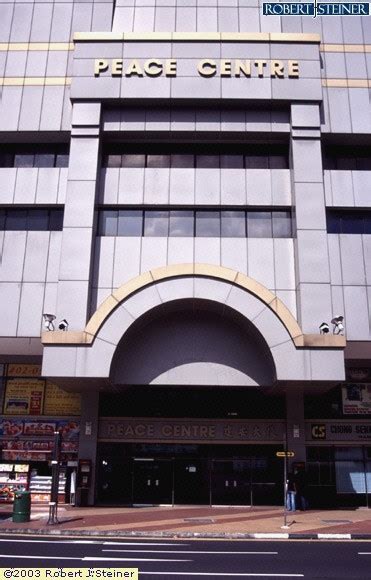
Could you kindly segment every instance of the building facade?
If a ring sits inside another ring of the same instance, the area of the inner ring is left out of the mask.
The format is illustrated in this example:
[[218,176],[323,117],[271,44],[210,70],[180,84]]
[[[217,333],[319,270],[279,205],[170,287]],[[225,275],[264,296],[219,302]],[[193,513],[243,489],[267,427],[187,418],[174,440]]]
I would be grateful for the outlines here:
[[[25,480],[24,472],[32,473],[32,491],[42,499],[46,493],[53,431],[62,430],[62,463],[68,491],[76,491],[72,473],[78,468],[79,501],[119,504],[268,504],[282,502],[283,459],[276,453],[291,450],[290,467],[305,469],[311,505],[368,505],[371,487],[371,129],[370,117],[371,25],[367,17],[264,16],[258,0],[109,0],[100,2],[0,2],[0,346],[3,394],[1,432],[3,484]],[[345,317],[339,327],[330,322],[339,315]],[[320,324],[327,323],[329,332],[320,332]]]

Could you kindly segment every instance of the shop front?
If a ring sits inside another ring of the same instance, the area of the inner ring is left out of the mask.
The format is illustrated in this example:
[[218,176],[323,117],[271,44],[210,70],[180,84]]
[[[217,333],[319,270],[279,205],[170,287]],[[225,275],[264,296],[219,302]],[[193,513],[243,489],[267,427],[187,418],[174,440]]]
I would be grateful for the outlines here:
[[275,454],[283,448],[285,423],[278,421],[243,421],[158,419],[102,418],[99,423],[97,493],[97,501],[103,503],[133,505],[178,505],[182,504],[223,505],[254,505],[282,503],[283,491],[283,463]]

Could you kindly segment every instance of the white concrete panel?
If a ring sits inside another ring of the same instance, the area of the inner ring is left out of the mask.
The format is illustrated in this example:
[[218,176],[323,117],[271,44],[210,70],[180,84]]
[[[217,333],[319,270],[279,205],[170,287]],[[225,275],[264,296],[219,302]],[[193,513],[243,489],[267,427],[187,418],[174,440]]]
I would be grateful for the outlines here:
[[370,191],[371,187],[371,171],[352,171],[353,186],[354,190],[355,205],[358,206],[371,207],[371,195]]
[[343,354],[342,352],[318,350],[313,349],[310,351],[311,365],[311,376],[313,381],[318,380],[345,380],[345,372],[343,360]]
[[170,204],[185,205],[193,205],[195,202],[195,169],[191,168],[172,168],[170,171]]
[[291,342],[287,342],[272,348],[272,354],[275,360],[277,371],[277,380],[311,380],[311,370],[310,351],[306,350],[295,350]]
[[330,172],[332,188],[332,202],[334,206],[354,207],[354,196],[353,189],[352,172],[343,170],[331,170]]
[[[57,310],[56,314],[58,319],[66,319],[69,323],[69,330],[76,330],[80,331],[85,328],[87,320],[87,309],[89,290],[89,285],[88,281],[60,280],[58,284],[57,303]],[[71,296],[73,296],[73,300],[71,300]]]
[[[44,351],[42,371],[43,376],[58,377],[58,376],[71,377],[75,376],[76,358],[77,348],[72,346],[64,347],[57,346],[57,347],[50,346]],[[64,371],[60,371],[62,367]]]
[[230,268],[238,272],[245,274],[247,274],[247,243],[246,238],[221,238],[221,265],[225,267]]
[[231,284],[218,280],[196,277],[194,281],[194,297],[198,299],[210,300],[219,302],[225,304],[231,291],[233,286]]
[[47,275],[46,280],[49,282],[56,282],[58,281],[60,262],[61,251],[62,235],[63,235],[62,231],[51,231],[50,234],[49,249],[47,269]]
[[192,299],[194,294],[194,278],[186,277],[181,278],[173,279],[163,281],[157,284],[156,286],[162,302],[167,302],[175,300],[186,299]]
[[354,234],[350,235],[339,235],[341,258],[342,270],[343,284],[347,286],[351,285],[366,284],[365,268],[362,241],[362,235],[358,235]]
[[294,290],[277,290],[276,293],[277,298],[281,300],[285,306],[289,309],[294,318],[297,319],[297,312],[296,291]]
[[169,194],[170,172],[170,168],[145,168],[144,185],[144,203],[153,205],[160,204],[169,204]]
[[46,273],[48,257],[50,232],[34,231],[30,231],[27,236],[27,240],[25,258],[23,277],[23,282],[44,282],[46,279]]
[[248,256],[248,275],[262,284],[266,287],[271,290],[275,288],[274,260],[273,239],[257,238],[251,238],[247,240]]
[[364,260],[365,265],[366,281],[367,285],[371,285],[371,235],[366,235],[362,236],[363,240],[363,244]]
[[[334,316],[341,315],[339,314],[343,315],[345,311],[343,287],[341,286],[331,286],[332,304],[333,311],[332,312]],[[330,323],[330,320],[326,322]]]
[[[366,287],[358,286],[344,286],[345,319],[344,322],[346,335],[348,340],[369,340],[371,337],[368,304]],[[339,315],[343,313],[335,313]]]
[[0,266],[0,281],[9,282],[22,280],[25,254],[27,236],[27,232],[23,231],[6,231],[4,237],[2,258]]
[[45,287],[44,300],[43,309],[43,313],[55,313],[57,308],[57,299],[58,283],[46,283],[44,289]]
[[2,336],[15,336],[17,327],[21,285],[20,283],[0,283],[0,324]]
[[198,263],[213,264],[220,265],[221,261],[221,242],[220,238],[195,238],[195,262]]
[[162,266],[166,266],[167,262],[167,242],[168,238],[162,237],[144,237],[142,240],[141,263],[141,273],[146,272],[154,268]]
[[108,319],[103,325],[99,331],[98,338],[109,342],[113,344],[117,345],[134,320],[133,316],[126,309],[122,304],[112,313]]
[[144,168],[121,168],[119,177],[118,204],[143,204],[144,178]]
[[134,294],[127,299],[124,303],[125,308],[131,316],[135,319],[139,318],[139,317],[157,306],[161,305],[161,301],[160,296],[155,286],[149,286],[138,293]]
[[268,307],[262,302],[254,296],[243,290],[235,286],[233,286],[226,303],[229,306],[238,312],[239,312],[249,320],[252,321],[261,313]]
[[13,202],[15,186],[17,171],[17,169],[13,168],[0,168],[0,197],[1,203],[8,204]]
[[17,171],[17,175],[15,189],[14,203],[33,204],[35,200],[36,192],[36,185],[37,181],[38,169],[34,168],[19,168]]
[[298,254],[297,258],[299,267],[300,282],[307,283],[322,283],[330,281],[329,264],[328,256],[327,237],[326,232],[309,230],[299,230],[297,234]]
[[36,203],[45,204],[53,204],[57,203],[58,189],[59,180],[60,176],[60,170],[57,168],[39,168],[38,173],[37,185],[36,190]]
[[17,332],[17,336],[39,336],[41,330],[44,296],[44,283],[24,283],[22,285],[19,316]]
[[247,203],[249,205],[272,205],[272,191],[271,176],[269,171],[261,169],[248,169],[246,172]]
[[66,228],[91,228],[93,225],[93,220],[96,184],[92,181],[69,181],[67,187],[66,200],[64,214],[64,220],[63,227]]
[[220,205],[220,169],[206,169],[200,168],[195,171],[196,176],[195,177],[196,189],[195,196],[196,204],[213,205]]
[[140,262],[142,238],[140,237],[117,237],[116,240],[114,261],[113,282],[113,287],[117,288],[126,282],[134,278],[140,274]]
[[245,173],[244,169],[221,169],[221,203],[227,205],[246,205],[246,190]]
[[119,176],[120,168],[102,168],[100,178],[100,184],[99,197],[100,203],[105,204],[110,204],[114,205],[117,204],[118,196],[119,180]]
[[291,342],[291,337],[285,327],[282,323],[269,308],[265,308],[253,321],[254,325],[260,332],[270,348],[286,342]]
[[299,289],[298,306],[299,306],[298,310],[300,314],[300,324],[304,333],[319,333],[319,327],[322,322],[329,322],[333,316],[333,312],[331,298],[331,290],[329,284],[300,284]]
[[168,237],[168,252],[167,261],[168,265],[190,263],[194,263],[194,244],[195,238],[191,237]]
[[87,228],[68,228],[63,231],[60,268],[60,280],[88,280],[90,273],[90,260],[92,248],[91,229]]
[[275,289],[294,290],[296,286],[295,273],[294,245],[292,239],[284,238],[274,239],[274,261],[275,283]]
[[291,188],[290,169],[273,169],[275,170],[270,170],[271,178],[272,204],[278,206],[282,206],[291,205]]
[[60,171],[60,175],[58,189],[58,202],[59,204],[63,204],[65,203],[67,184],[68,168],[61,168]]
[[109,376],[109,366],[113,356],[116,347],[109,343],[96,338],[92,349],[77,349],[76,356],[76,376],[95,377],[105,377]]
[[323,185],[320,183],[296,183],[295,188],[296,220],[297,229],[326,230],[326,220],[324,194]]
[[330,272],[331,284],[342,284],[342,272],[340,252],[340,246],[339,235],[336,234],[328,235],[329,263],[330,261]]
[[97,237],[95,241],[94,264],[94,276],[93,285],[99,287],[112,288],[113,280],[113,266],[115,251],[114,252],[116,238],[112,237]]

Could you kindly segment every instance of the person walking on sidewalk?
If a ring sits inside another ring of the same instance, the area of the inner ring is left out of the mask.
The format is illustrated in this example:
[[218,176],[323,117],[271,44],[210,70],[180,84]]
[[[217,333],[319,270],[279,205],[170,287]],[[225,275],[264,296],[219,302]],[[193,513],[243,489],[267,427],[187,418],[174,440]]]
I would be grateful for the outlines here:
[[296,506],[302,511],[308,510],[309,505],[306,496],[306,474],[304,469],[294,469],[294,480],[296,491]]
[[289,472],[286,484],[287,486],[287,506],[286,504],[287,511],[291,511],[295,512],[296,510],[296,484],[294,474],[291,472]]

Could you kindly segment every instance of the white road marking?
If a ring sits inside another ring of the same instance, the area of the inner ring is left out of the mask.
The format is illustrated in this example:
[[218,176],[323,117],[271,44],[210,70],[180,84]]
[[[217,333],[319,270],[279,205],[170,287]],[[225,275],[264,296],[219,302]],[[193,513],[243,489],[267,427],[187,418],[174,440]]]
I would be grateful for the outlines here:
[[345,534],[337,533],[331,533],[333,534],[327,533],[319,533],[318,535],[318,539],[351,539],[351,534],[343,533]]
[[112,552],[119,553],[123,552],[136,553],[160,553],[183,554],[195,554],[232,555],[276,555],[279,553],[276,551],[219,551],[205,551],[201,550],[197,551],[177,550],[120,550],[102,549],[102,552]]
[[84,558],[78,557],[60,556],[56,556],[34,555],[22,555],[6,554],[2,554],[1,553],[0,558],[4,558],[25,559],[36,559],[41,560],[45,559],[60,560],[78,560],[80,561]]
[[143,546],[173,546],[177,547],[182,546],[187,546],[190,544],[176,543],[169,543],[147,542],[135,542],[137,541],[129,542],[124,542],[104,541],[102,545],[132,546],[130,545]]
[[102,541],[86,540],[60,540],[56,538],[51,541],[50,540],[34,539],[16,539],[10,538],[12,539],[0,539],[0,542],[9,542],[14,543],[12,542],[25,543],[34,543],[63,544],[61,543],[68,544],[74,543],[79,544],[102,544]]
[[358,555],[371,555],[371,552],[358,552]]
[[86,556],[80,559],[86,561],[101,561],[108,562],[112,561],[133,562],[190,562],[193,560],[175,559],[155,559],[147,558],[149,559],[143,558],[119,558],[97,557],[92,557]]

